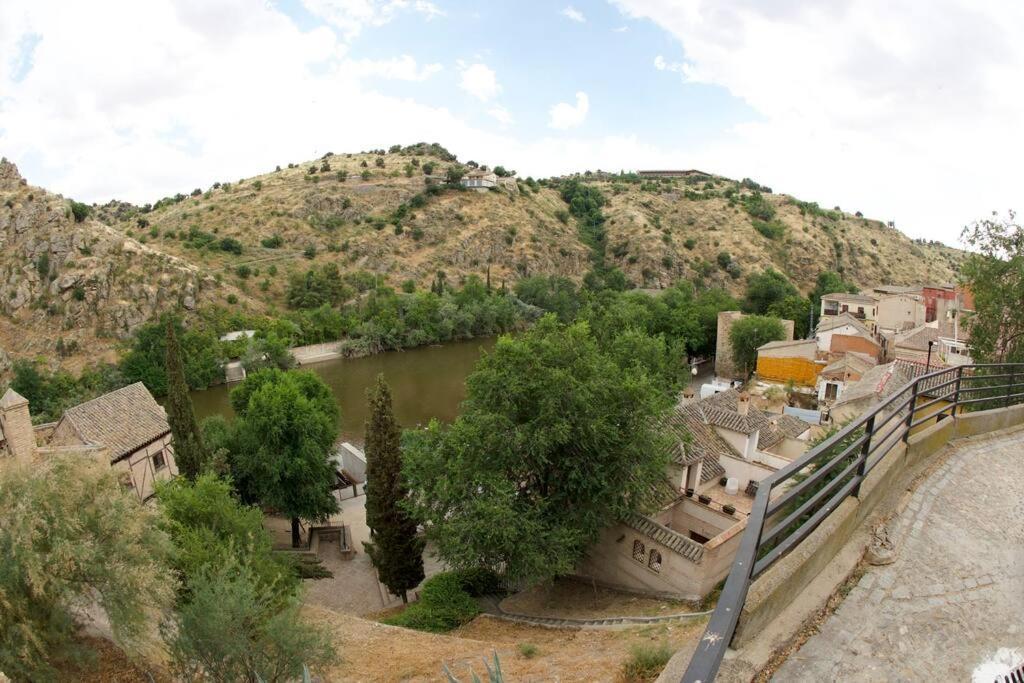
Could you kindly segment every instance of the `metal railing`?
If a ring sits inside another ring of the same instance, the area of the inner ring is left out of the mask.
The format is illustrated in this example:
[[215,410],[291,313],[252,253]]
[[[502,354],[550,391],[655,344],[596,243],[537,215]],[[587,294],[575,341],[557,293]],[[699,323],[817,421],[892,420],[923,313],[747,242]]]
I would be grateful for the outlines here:
[[864,477],[901,442],[906,443],[912,432],[930,422],[938,421],[964,411],[1006,407],[1024,401],[1024,363],[963,365],[921,374],[782,469],[760,482],[737,554],[711,618],[682,679],[683,683],[708,683],[714,680],[736,628],[751,583],[813,532],[847,497],[858,497]]

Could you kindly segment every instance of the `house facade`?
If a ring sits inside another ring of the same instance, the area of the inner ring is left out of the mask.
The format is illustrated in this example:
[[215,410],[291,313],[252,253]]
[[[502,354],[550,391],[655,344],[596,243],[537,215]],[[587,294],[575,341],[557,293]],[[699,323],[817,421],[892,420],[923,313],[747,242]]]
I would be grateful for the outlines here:
[[871,330],[875,328],[877,312],[877,301],[875,296],[864,294],[840,293],[833,293],[821,296],[821,304],[820,315],[822,319],[847,313],[863,323]]
[[479,169],[473,169],[467,173],[460,182],[463,187],[472,189],[485,190],[496,186],[497,182],[497,176],[492,172]]
[[[737,368],[733,360],[732,347],[730,336],[732,325],[747,316],[739,311],[724,311],[719,313],[717,320],[717,328],[715,366],[716,377],[724,380],[747,379],[743,368]],[[783,341],[792,341],[794,337],[795,322],[791,320],[781,320],[785,335]],[[755,368],[749,368],[752,372]]]
[[605,529],[576,571],[586,578],[619,589],[693,599],[704,597],[729,572],[759,482],[805,451],[811,425],[793,416],[771,414],[751,406],[749,396],[732,389],[698,401],[687,393],[666,420],[665,427],[674,437],[667,483],[658,494],[663,504],[650,516],[632,513]]
[[30,463],[45,459],[49,455],[64,453],[103,459],[118,472],[122,485],[133,490],[144,503],[154,496],[156,482],[172,479],[178,472],[174,456],[171,431],[164,411],[141,382],[122,388],[68,409],[55,424],[32,426],[29,402],[9,388],[0,401],[0,454]]

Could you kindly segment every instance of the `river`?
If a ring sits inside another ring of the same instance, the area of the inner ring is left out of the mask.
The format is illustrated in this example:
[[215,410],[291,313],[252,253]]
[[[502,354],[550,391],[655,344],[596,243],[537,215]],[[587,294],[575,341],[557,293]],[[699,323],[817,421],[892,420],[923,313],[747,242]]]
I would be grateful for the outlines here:
[[[391,387],[396,418],[403,428],[427,423],[432,417],[447,422],[453,421],[465,396],[465,379],[472,370],[482,351],[492,349],[497,338],[485,338],[373,355],[361,358],[329,360],[304,366],[319,375],[331,389],[338,403],[341,415],[341,434],[343,439],[362,444],[365,422],[368,417],[366,391],[375,381],[381,372]],[[238,384],[218,386],[190,393],[198,419],[218,414],[229,418],[233,416],[229,398],[230,390]]]

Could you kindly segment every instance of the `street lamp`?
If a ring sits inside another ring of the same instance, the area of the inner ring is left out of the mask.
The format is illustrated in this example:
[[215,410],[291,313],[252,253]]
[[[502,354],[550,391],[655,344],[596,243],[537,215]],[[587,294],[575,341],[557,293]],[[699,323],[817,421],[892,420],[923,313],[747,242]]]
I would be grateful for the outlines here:
[[937,343],[933,340],[928,340],[928,350],[926,366],[926,375],[930,369],[930,360],[932,352],[932,347]]

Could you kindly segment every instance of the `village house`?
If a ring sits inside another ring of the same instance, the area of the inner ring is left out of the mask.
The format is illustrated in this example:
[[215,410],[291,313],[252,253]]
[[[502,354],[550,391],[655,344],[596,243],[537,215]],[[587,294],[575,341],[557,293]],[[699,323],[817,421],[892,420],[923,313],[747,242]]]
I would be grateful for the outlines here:
[[477,168],[469,171],[465,175],[460,181],[462,186],[470,189],[485,190],[496,186],[497,182],[497,177],[495,173]]
[[880,294],[877,299],[877,331],[881,334],[895,334],[924,324],[926,312],[923,295],[916,293],[898,293]]
[[823,319],[847,313],[863,323],[869,330],[874,331],[877,312],[877,302],[874,296],[864,294],[842,293],[834,293],[821,296],[820,317]]
[[0,457],[7,456],[28,463],[44,460],[48,455],[63,453],[103,459],[119,472],[122,485],[135,491],[141,501],[147,501],[154,496],[156,482],[170,479],[179,473],[174,458],[171,432],[164,409],[157,403],[142,383],[135,383],[68,409],[56,423],[32,426],[29,401],[10,388],[0,400]]
[[842,398],[848,386],[860,380],[866,372],[877,365],[877,357],[870,355],[851,351],[844,354],[822,369],[817,378],[816,388],[819,405],[831,405]]
[[828,363],[818,360],[818,350],[817,341],[813,339],[787,341],[777,341],[766,343],[757,349],[757,380],[787,384],[791,382],[796,386],[815,387],[819,372]]
[[850,351],[854,351],[880,357],[883,349],[876,336],[865,324],[848,312],[821,319],[815,331],[818,349],[832,359]]
[[668,483],[658,494],[663,505],[652,515],[631,514],[603,531],[599,540],[588,552],[576,573],[589,579],[618,589],[697,600],[708,594],[728,572],[737,549],[758,483],[806,451],[811,425],[793,416],[772,414],[751,406],[748,395],[733,389],[696,401],[689,390],[666,421],[666,428],[673,437]]
[[896,336],[892,347],[896,359],[924,364],[936,369],[944,367],[973,363],[965,340],[952,338],[942,334],[937,321],[914,328]]

